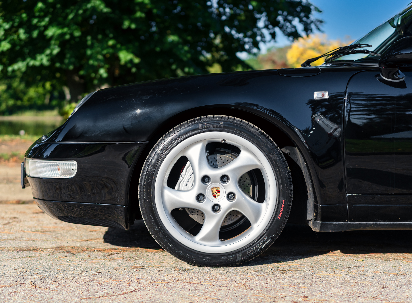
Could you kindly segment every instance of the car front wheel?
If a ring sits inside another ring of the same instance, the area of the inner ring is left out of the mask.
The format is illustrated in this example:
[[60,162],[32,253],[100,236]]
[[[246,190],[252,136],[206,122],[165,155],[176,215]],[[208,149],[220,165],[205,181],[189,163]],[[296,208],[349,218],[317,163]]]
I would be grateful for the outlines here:
[[292,199],[292,187],[289,169],[282,153],[270,137],[257,127],[237,118],[222,116],[208,116],[190,120],[181,124],[170,131],[157,142],[149,154],[143,167],[139,185],[139,202],[143,218],[148,229],[156,241],[166,250],[178,258],[191,264],[203,266],[221,266],[236,265],[252,259],[269,247],[282,231],[289,215]]

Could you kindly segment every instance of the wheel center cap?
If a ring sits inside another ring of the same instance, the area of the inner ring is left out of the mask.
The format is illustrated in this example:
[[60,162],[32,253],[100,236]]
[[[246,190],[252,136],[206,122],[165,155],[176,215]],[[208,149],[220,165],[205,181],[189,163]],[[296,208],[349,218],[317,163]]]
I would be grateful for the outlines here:
[[219,183],[213,183],[209,185],[206,190],[206,194],[207,198],[213,202],[216,202],[221,200],[225,198],[226,196],[226,192],[224,187]]

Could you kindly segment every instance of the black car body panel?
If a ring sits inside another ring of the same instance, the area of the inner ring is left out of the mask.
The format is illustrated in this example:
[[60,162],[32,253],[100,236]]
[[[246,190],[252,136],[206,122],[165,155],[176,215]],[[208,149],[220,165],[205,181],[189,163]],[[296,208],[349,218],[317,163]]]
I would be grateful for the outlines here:
[[[131,173],[131,164],[124,161],[129,153],[134,153],[138,156],[137,150],[150,140],[155,132],[170,120],[191,110],[196,109],[200,112],[220,114],[219,109],[242,111],[268,121],[285,130],[304,156],[305,160],[315,171],[311,170],[313,182],[318,189],[317,198],[318,207],[323,207],[324,216],[343,221],[347,219],[345,194],[343,183],[342,147],[340,138],[332,136],[312,118],[318,114],[327,114],[324,118],[341,127],[342,119],[343,100],[348,79],[358,71],[352,68],[323,69],[315,68],[283,70],[281,76],[277,70],[192,77],[139,84],[103,90],[96,93],[62,126],[43,142],[39,142],[25,155],[30,158],[55,160],[60,159],[76,159],[83,168],[73,179],[60,180],[29,178],[35,198],[50,201],[67,201],[101,203],[128,205],[127,197],[128,189],[126,185]],[[314,100],[314,91],[329,91],[329,99]],[[103,188],[102,194],[94,196],[92,188]],[[117,193],[105,194],[108,188],[112,188]],[[101,178],[101,172],[110,179]],[[295,93],[294,87],[299,87],[299,92]]]
[[[77,176],[72,179],[64,180],[29,178],[35,198],[47,201],[94,203],[129,205],[129,184],[132,172],[140,152],[158,130],[170,120],[196,109],[200,112],[220,114],[220,110],[235,110],[264,119],[284,131],[298,148],[309,168],[316,195],[314,220],[329,222],[341,222],[352,221],[371,222],[385,220],[382,212],[369,212],[369,205],[360,218],[352,208],[361,210],[363,202],[355,202],[358,196],[346,196],[346,187],[349,194],[368,194],[372,187],[366,185],[369,191],[350,191],[363,176],[356,176],[356,157],[365,159],[365,155],[358,156],[353,152],[346,152],[346,168],[344,163],[342,134],[345,134],[346,144],[353,144],[353,133],[360,135],[363,131],[353,130],[354,118],[361,102],[371,102],[370,97],[358,93],[357,78],[371,78],[371,91],[379,91],[379,96],[402,96],[408,105],[407,89],[392,87],[377,80],[379,68],[340,67],[336,68],[312,68],[276,71],[261,71],[193,77],[132,85],[103,90],[96,93],[62,126],[43,142],[37,142],[25,156],[40,159],[77,159],[81,168]],[[399,214],[412,207],[407,202],[409,197],[404,195],[400,198],[406,201],[404,207],[397,202],[384,202],[385,207],[390,206],[391,214],[386,221],[406,221]],[[329,99],[314,100],[315,91],[328,91]],[[395,194],[395,191],[386,191],[379,185],[383,179],[378,177],[378,181],[369,180],[382,190],[378,194]],[[378,129],[368,137],[382,136],[382,130]],[[351,122],[344,132],[343,117]],[[347,105],[344,103],[349,82]],[[402,130],[411,126],[403,123]],[[345,167],[349,176],[345,181]],[[408,156],[404,154],[401,158],[407,161]],[[385,125],[390,128],[401,126]],[[374,155],[367,153],[372,160]],[[388,155],[392,158],[393,150]],[[372,176],[377,176],[372,170]],[[351,108],[348,102],[353,103]]]
[[134,143],[96,143],[92,144],[72,143],[67,144],[61,143],[44,143],[39,146],[39,150],[36,157],[40,159],[48,159],[52,160],[63,159],[72,159],[77,161],[79,167],[81,167],[74,178],[64,179],[53,179],[29,178],[32,189],[33,195],[36,199],[52,201],[71,202],[112,204],[121,205],[127,205],[127,195],[129,179],[134,164],[144,144]]
[[119,205],[96,203],[88,203],[68,202],[54,201],[35,199],[36,202],[43,211],[52,217],[65,222],[79,224],[120,228],[129,229],[129,215],[130,211],[128,207]]
[[130,198],[128,194],[133,170],[139,155],[145,145],[144,143],[109,143],[105,142],[86,144],[88,143],[75,143],[63,142],[57,143],[37,142],[26,155],[32,157],[51,160],[72,159],[81,167],[75,177],[68,179],[48,179],[25,177],[31,185],[33,196],[40,208],[50,215],[65,222],[114,227],[122,227],[128,229],[129,223],[135,217],[129,218],[130,210],[127,206]]
[[359,222],[379,221],[384,222],[401,222],[410,221],[412,217],[412,116],[412,68],[402,66],[401,70],[406,78],[396,86],[392,83],[382,82],[379,72],[371,71],[358,74],[349,82],[348,93],[345,132],[345,164],[346,168],[349,220]]

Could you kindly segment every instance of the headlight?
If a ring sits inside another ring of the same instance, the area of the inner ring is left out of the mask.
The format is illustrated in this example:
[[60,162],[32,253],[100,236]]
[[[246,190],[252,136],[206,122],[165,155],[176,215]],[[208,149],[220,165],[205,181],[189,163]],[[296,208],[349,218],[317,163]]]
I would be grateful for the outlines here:
[[48,178],[71,178],[75,176],[77,172],[77,161],[53,161],[30,159],[26,159],[26,175],[31,177]]
[[70,115],[69,117],[71,117],[85,102],[95,93],[97,93],[95,92],[97,91],[93,92],[84,97],[78,104]]

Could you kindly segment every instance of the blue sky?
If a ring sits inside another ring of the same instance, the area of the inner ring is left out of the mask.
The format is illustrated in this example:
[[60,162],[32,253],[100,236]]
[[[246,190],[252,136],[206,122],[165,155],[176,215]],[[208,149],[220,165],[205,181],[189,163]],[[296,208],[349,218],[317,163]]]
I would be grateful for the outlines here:
[[[327,34],[328,38],[333,40],[338,39],[344,40],[347,35],[353,40],[360,38],[376,27],[404,9],[412,0],[311,0],[309,1],[322,10],[322,14],[316,14],[316,16],[324,21],[322,28],[324,33]],[[274,45],[279,46],[283,46],[291,43],[287,39],[279,35],[274,44],[269,42],[269,47]],[[265,52],[266,47],[262,45],[262,51]]]

